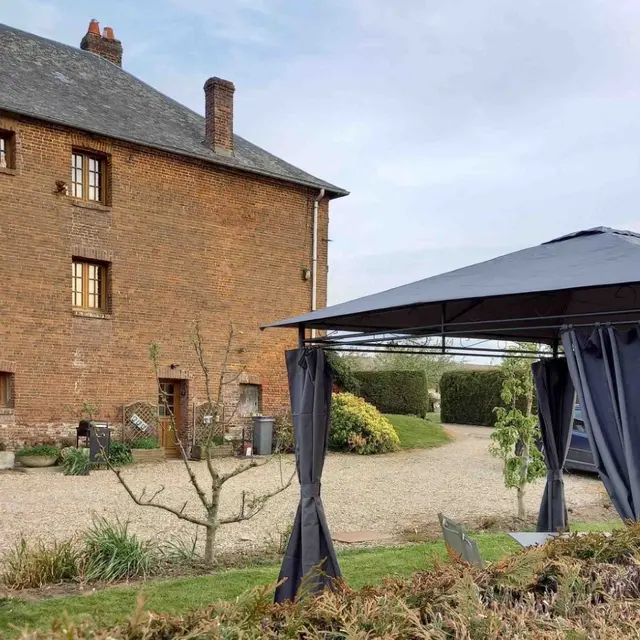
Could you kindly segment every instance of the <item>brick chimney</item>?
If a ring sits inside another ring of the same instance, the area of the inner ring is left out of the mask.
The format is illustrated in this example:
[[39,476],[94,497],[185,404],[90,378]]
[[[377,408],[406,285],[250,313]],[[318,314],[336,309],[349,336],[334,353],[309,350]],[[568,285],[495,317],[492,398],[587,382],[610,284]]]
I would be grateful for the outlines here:
[[232,82],[216,77],[212,77],[206,81],[204,86],[205,98],[205,135],[207,141],[215,152],[225,155],[232,155],[234,150],[233,129],[233,99],[235,88]]
[[122,63],[123,48],[121,42],[115,38],[114,32],[111,27],[105,27],[103,34],[101,35],[98,20],[92,19],[89,25],[88,30],[81,42],[80,49],[96,54],[121,67]]

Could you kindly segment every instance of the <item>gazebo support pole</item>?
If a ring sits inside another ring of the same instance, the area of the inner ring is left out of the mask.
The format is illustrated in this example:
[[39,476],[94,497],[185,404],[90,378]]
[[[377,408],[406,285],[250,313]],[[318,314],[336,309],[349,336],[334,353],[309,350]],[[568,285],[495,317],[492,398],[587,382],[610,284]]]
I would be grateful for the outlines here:
[[558,359],[559,343],[558,339],[555,339],[552,344],[553,354],[553,359]]
[[298,324],[298,348],[303,349],[305,346],[305,326],[304,324],[300,324],[299,326]]
[[441,352],[444,356],[446,353],[446,342],[445,335],[446,313],[446,302],[442,304],[441,311]]

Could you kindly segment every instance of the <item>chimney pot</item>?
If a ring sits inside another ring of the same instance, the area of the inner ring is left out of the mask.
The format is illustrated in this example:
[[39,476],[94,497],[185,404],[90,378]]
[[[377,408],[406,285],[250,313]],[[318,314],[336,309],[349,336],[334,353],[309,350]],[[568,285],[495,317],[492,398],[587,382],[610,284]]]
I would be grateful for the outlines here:
[[233,125],[233,104],[235,88],[233,82],[216,77],[211,77],[204,84],[205,100],[205,134],[207,142],[215,152],[225,155],[232,155],[234,150]]
[[98,55],[115,64],[121,67],[122,63],[123,48],[121,42],[115,39],[114,30],[110,27],[105,27],[102,36],[100,32],[99,22],[93,18],[90,23],[87,31],[80,44],[81,49]]
[[92,19],[90,22],[88,29],[88,33],[95,35],[100,36],[100,28],[99,23],[96,19]]

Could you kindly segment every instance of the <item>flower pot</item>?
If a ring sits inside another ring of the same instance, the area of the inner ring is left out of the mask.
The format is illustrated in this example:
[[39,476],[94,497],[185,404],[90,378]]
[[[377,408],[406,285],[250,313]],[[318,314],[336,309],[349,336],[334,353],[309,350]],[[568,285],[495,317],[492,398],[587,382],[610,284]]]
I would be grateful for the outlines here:
[[14,452],[4,451],[0,451],[0,470],[8,469],[12,469],[14,465],[15,457]]
[[21,456],[17,459],[24,467],[33,468],[54,466],[57,460],[57,456]]

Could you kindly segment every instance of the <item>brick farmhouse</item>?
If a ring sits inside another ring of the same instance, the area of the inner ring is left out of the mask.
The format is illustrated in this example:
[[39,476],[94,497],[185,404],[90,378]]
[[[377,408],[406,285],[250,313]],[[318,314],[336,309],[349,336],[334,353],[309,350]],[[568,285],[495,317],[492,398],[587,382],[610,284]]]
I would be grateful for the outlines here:
[[[139,401],[158,404],[158,390],[148,348],[155,341],[161,346],[159,376],[175,407],[182,441],[188,444],[198,408],[205,400],[203,377],[192,345],[194,321],[198,320],[212,377],[218,376],[231,322],[235,333],[229,360],[238,380],[227,388],[228,405],[241,401],[238,422],[256,410],[269,415],[285,410],[288,400],[283,351],[296,343],[295,331],[259,331],[260,324],[311,310],[313,281],[317,281],[317,307],[326,304],[328,211],[330,200],[348,193],[291,165],[236,135],[233,130],[234,84],[215,77],[204,83],[204,118],[122,70],[122,45],[111,30],[92,21],[79,49],[0,25],[0,362],[0,439],[11,446],[74,435],[83,404],[96,405],[98,418],[121,430],[125,405]],[[313,255],[314,216],[318,219],[315,277]],[[165,441],[168,455],[177,452]]]

